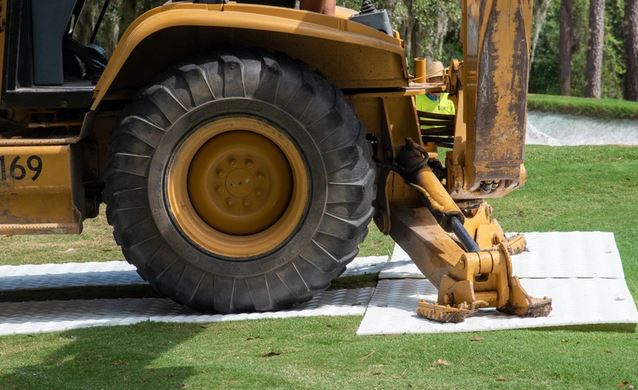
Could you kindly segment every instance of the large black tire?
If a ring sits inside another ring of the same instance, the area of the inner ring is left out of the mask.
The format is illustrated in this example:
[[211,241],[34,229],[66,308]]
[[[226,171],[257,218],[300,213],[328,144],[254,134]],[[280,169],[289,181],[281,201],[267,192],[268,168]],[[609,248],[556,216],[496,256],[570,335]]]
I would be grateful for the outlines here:
[[[145,90],[125,111],[124,118],[112,137],[109,166],[105,175],[108,222],[114,226],[114,235],[127,260],[136,266],[140,275],[161,293],[181,303],[200,310],[221,312],[264,311],[277,309],[310,299],[315,292],[325,289],[355,256],[365,236],[373,212],[374,186],[374,169],[362,126],[338,89],[303,64],[282,55],[261,51],[233,50],[216,52],[201,60],[174,68],[158,82]],[[284,244],[268,253],[245,261],[234,261],[202,249],[187,238],[176,224],[166,203],[164,183],[167,166],[177,145],[203,122],[216,117],[233,114],[249,115],[273,122],[294,143],[305,160],[311,181],[311,192],[304,216],[297,229]]]

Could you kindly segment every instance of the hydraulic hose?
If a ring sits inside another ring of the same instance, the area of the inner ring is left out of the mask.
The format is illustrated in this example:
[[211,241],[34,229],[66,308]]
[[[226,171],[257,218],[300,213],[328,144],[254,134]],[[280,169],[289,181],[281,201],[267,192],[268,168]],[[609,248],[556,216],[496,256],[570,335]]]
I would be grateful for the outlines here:
[[465,228],[462,212],[427,163],[427,154],[415,143],[411,139],[407,139],[406,144],[399,153],[397,160],[403,179],[418,191],[421,200],[431,211],[444,230],[453,232],[457,237],[467,252],[477,252],[481,249]]
[[456,216],[450,216],[450,223],[452,230],[455,234],[461,243],[464,248],[467,252],[479,252],[480,248],[474,239],[470,236],[461,220]]

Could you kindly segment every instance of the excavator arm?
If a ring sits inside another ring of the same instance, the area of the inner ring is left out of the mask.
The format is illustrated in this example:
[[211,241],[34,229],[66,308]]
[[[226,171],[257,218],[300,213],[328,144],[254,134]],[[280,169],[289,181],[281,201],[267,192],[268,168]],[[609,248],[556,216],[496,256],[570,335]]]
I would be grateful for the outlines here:
[[[441,322],[459,322],[479,308],[492,307],[506,313],[522,316],[547,316],[551,310],[551,299],[529,297],[513,273],[510,255],[526,249],[523,236],[507,239],[497,221],[492,218],[492,209],[483,199],[502,196],[525,183],[526,173],[523,163],[527,86],[530,65],[529,58],[532,1],[526,0],[463,0],[462,33],[464,62],[452,61],[444,85],[411,84],[426,90],[448,91],[458,110],[454,116],[418,112],[421,143],[407,136],[401,145],[394,135],[394,168],[382,182],[395,181],[398,174],[419,200],[419,204],[406,202],[400,191],[385,191],[380,198],[389,204],[389,216],[381,228],[386,230],[409,255],[419,268],[439,290],[438,302],[421,301],[417,309],[418,315]],[[447,154],[445,167],[437,160],[439,146],[453,147]],[[423,81],[420,64],[414,81]]]
[[463,4],[462,33],[464,61],[461,65],[452,64],[451,72],[460,73],[460,84],[455,85],[457,102],[463,100],[455,131],[454,148],[449,160],[451,185],[450,192],[455,199],[472,199],[477,197],[477,191],[483,196],[500,196],[523,185],[526,176],[523,165],[528,77],[530,68],[530,39],[532,2],[528,0],[465,0]]

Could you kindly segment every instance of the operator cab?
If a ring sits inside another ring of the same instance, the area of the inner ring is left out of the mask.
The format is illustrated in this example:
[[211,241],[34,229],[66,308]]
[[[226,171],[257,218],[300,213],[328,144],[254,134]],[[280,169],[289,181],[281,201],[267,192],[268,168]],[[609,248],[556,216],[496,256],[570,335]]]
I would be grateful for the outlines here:
[[91,42],[85,45],[73,38],[73,32],[86,0],[8,0],[6,42],[4,96],[5,105],[13,107],[70,108],[87,108],[90,104],[94,86],[107,64],[107,60],[104,49],[92,43],[100,21],[108,5],[106,1],[92,35]]

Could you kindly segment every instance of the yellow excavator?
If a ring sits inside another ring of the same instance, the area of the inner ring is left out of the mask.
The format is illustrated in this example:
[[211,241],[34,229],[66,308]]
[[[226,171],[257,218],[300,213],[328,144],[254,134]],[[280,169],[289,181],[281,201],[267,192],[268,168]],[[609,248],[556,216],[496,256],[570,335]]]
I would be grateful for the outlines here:
[[[543,316],[551,311],[551,298],[530,298],[514,275],[509,255],[525,249],[523,237],[506,238],[484,199],[502,196],[523,185],[527,176],[523,162],[532,1],[528,0],[464,0],[462,10],[463,61],[451,61],[442,83],[424,83],[424,61],[417,61],[411,76],[400,35],[391,29],[387,14],[367,3],[358,11],[337,7],[333,16],[301,10],[290,1],[264,4],[210,0],[169,2],[140,16],[129,26],[110,56],[92,40],[82,42],[73,34],[86,2],[82,0],[0,0],[2,72],[0,146],[0,234],[81,233],[83,219],[95,217],[102,202],[124,256],[157,291],[195,309],[222,313],[274,310],[304,301],[328,286],[355,256],[371,220],[400,245],[439,291],[438,302],[419,302],[419,315],[441,322],[459,322],[480,308],[489,307],[520,316]],[[447,91],[456,105],[456,116],[417,112],[414,97],[429,91]]]

